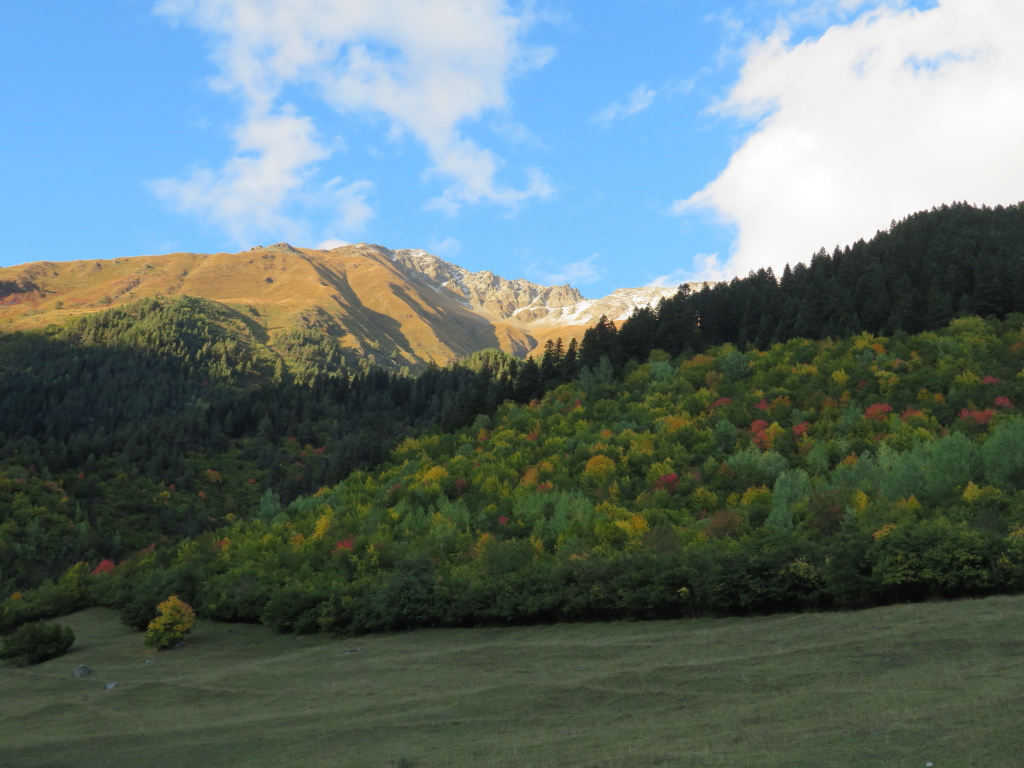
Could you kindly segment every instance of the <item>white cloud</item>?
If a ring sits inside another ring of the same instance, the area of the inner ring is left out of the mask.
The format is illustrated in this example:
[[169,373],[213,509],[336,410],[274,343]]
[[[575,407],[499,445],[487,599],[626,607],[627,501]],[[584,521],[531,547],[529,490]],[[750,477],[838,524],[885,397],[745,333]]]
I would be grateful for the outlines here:
[[660,91],[668,96],[687,95],[691,93],[695,87],[699,79],[697,74],[688,78],[677,80],[669,80]]
[[614,102],[595,114],[592,119],[598,122],[606,124],[632,115],[647,109],[653,104],[657,96],[658,92],[644,85],[640,85],[629,94],[629,98],[625,104]]
[[687,281],[688,271],[682,270],[676,270],[670,273],[656,277],[645,284],[644,287],[649,287],[664,288],[669,287],[673,288],[678,286]]
[[[714,181],[671,207],[679,215],[706,208],[739,231],[727,272],[742,275],[751,269],[808,260],[818,248],[853,242],[912,212],[946,202],[1012,203],[1024,198],[1024,45],[1024,5],[1017,0],[943,0],[926,12],[874,1],[848,24],[830,26],[820,37],[792,45],[785,27],[750,46],[738,81],[713,112],[755,122],[756,126]],[[839,5],[851,10],[865,3],[850,1]]]
[[[846,20],[865,6],[879,6],[879,0],[823,0],[773,0],[781,9],[779,21],[789,27],[804,24],[825,25]],[[897,7],[907,4],[902,0],[888,0],[885,4],[891,7]]]
[[539,137],[529,130],[524,124],[510,119],[506,115],[499,119],[493,120],[489,127],[499,137],[511,144],[529,146],[535,148],[544,148],[544,144]]
[[720,263],[717,252],[712,254],[697,254],[693,259],[693,266],[688,269],[677,269],[670,273],[655,278],[647,283],[645,287],[676,287],[684,283],[691,283],[714,282],[725,280],[730,277],[726,266]]
[[[539,168],[526,169],[528,184],[524,189],[496,188],[491,184],[497,167],[493,154],[467,142],[464,155],[455,150],[444,159],[444,167],[458,180],[440,196],[429,200],[425,207],[429,210],[437,210],[452,215],[456,214],[463,203],[476,203],[486,199],[513,209],[532,198],[546,199],[553,194],[554,189],[549,178]],[[463,172],[467,178],[457,179],[459,170]]]
[[161,179],[150,184],[155,193],[178,211],[197,214],[227,230],[238,242],[244,242],[257,234],[274,233],[286,237],[303,236],[306,226],[286,215],[283,210],[289,197],[304,184],[313,166],[331,154],[317,138],[312,122],[287,106],[278,113],[253,115],[235,130],[233,137],[237,152],[218,172],[201,167],[182,179]]
[[587,258],[560,266],[557,271],[551,272],[537,265],[532,265],[528,270],[535,280],[548,285],[558,285],[567,283],[573,285],[589,284],[601,280],[606,272],[596,264],[602,254],[596,253]]
[[350,244],[349,242],[335,238],[329,238],[315,246],[316,249],[325,250],[330,250],[342,247]]
[[[436,206],[452,212],[462,204],[487,201],[514,206],[529,198],[550,195],[551,186],[539,171],[531,171],[523,189],[502,186],[496,179],[500,164],[493,154],[462,135],[459,125],[508,106],[507,82],[519,73],[546,63],[552,51],[528,46],[521,39],[534,20],[529,1],[521,11],[512,11],[503,0],[343,0],[158,0],[154,11],[172,21],[189,23],[212,37],[219,74],[211,83],[218,90],[242,95],[246,108],[246,123],[263,121],[274,115],[285,88],[297,86],[310,90],[338,113],[376,113],[388,119],[390,137],[410,135],[425,147],[432,162],[431,172],[452,182]],[[196,190],[181,193],[198,202],[212,199],[204,190],[215,189],[220,206],[208,215],[234,229],[246,229],[250,216],[226,222],[225,208],[245,208],[245,197],[232,201],[237,156],[220,172],[205,171],[184,182],[160,182],[161,187],[188,186]],[[327,152],[301,154],[302,138],[292,136],[298,147],[281,152],[296,155],[296,164],[281,175],[287,187],[271,211],[277,218],[296,177],[311,172]],[[341,218],[365,221],[369,214],[362,208]]]
[[429,251],[435,255],[447,257],[453,257],[459,254],[462,249],[462,243],[455,238],[449,236],[439,240],[433,240],[429,245]]
[[336,217],[332,225],[333,228],[343,232],[358,232],[362,230],[370,219],[374,217],[374,210],[366,201],[366,197],[374,187],[372,183],[364,180],[355,182],[342,186],[342,180],[339,176],[326,184],[324,190],[333,208]]

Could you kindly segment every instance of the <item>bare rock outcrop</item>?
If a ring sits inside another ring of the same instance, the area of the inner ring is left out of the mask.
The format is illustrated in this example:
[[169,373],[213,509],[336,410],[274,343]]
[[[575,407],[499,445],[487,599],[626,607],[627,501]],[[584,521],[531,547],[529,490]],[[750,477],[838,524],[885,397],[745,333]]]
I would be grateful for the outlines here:
[[415,249],[402,249],[387,252],[394,262],[424,277],[441,288],[447,289],[462,298],[468,307],[497,320],[514,319],[519,322],[529,324],[547,316],[552,308],[567,308],[585,300],[578,290],[568,285],[543,286],[524,279],[508,280],[490,271],[471,272],[424,251]]

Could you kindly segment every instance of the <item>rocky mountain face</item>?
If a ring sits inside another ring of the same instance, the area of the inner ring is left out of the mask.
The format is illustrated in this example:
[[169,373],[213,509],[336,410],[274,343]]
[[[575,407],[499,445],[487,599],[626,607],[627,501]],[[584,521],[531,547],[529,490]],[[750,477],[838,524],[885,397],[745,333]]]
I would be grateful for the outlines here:
[[569,285],[555,286],[542,286],[524,279],[508,280],[489,271],[473,272],[447,262],[422,250],[393,250],[381,249],[400,265],[427,278],[433,283],[462,297],[468,307],[496,321],[514,320],[529,324],[545,318],[551,311],[573,306],[585,300],[579,291]]
[[570,285],[544,286],[523,279],[509,280],[488,271],[472,272],[421,250],[394,250],[366,243],[325,250],[297,248],[284,242],[232,254],[181,253],[106,260],[39,262],[0,269],[0,331],[43,326],[59,320],[158,295],[193,295],[223,304],[244,319],[273,349],[300,334],[331,337],[354,360],[366,360],[390,369],[416,369],[429,362],[443,364],[485,348],[495,347],[525,357],[552,338],[578,338],[603,315],[616,322],[625,318],[637,307],[650,305],[675,292],[674,288],[620,289],[601,299],[588,299]]
[[576,289],[567,284],[559,286],[542,286],[524,279],[508,280],[489,271],[473,272],[447,262],[422,250],[391,250],[381,249],[397,263],[426,277],[433,283],[462,297],[470,308],[495,320],[514,322],[524,327],[540,328],[582,325],[590,327],[603,315],[614,321],[624,320],[637,308],[656,304],[660,299],[674,294],[678,288],[647,287],[618,289],[602,299],[587,299]]

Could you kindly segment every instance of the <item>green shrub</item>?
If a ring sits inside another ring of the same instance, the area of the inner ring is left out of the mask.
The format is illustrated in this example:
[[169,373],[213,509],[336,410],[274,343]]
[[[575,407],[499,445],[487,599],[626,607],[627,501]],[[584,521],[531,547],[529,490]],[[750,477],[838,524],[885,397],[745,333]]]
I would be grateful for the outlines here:
[[68,588],[68,581],[64,578],[56,585],[49,579],[38,587],[28,591],[16,600],[9,599],[0,603],[0,635],[28,623],[69,614],[83,607],[88,603],[81,596]]
[[153,568],[152,564],[133,562],[120,565],[117,573],[100,581],[103,591],[95,590],[97,602],[116,609],[123,624],[137,630],[146,630],[149,623],[157,613],[157,606],[170,594],[177,594],[188,602],[192,602],[194,592],[192,570],[186,567],[162,568]]
[[283,587],[273,594],[265,606],[259,622],[280,632],[312,633],[320,630],[318,621],[326,595],[313,588],[296,585]]
[[75,641],[75,635],[71,628],[56,624],[33,623],[23,625],[6,638],[0,651],[0,659],[8,659],[21,666],[39,663],[62,655],[68,651]]

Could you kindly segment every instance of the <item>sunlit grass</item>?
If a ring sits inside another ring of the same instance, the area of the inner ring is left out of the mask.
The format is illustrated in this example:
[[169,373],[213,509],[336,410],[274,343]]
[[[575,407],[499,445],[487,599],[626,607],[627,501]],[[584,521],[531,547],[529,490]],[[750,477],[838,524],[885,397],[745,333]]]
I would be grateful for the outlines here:
[[[673,622],[592,624],[498,629],[440,630],[351,638],[279,636],[255,626],[200,623],[185,649],[156,654],[105,610],[89,610],[62,620],[73,627],[79,640],[68,655],[33,668],[0,668],[0,765],[11,766],[548,766],[916,766],[993,768],[1019,766],[1024,749],[1024,597],[893,607],[861,612]],[[76,680],[70,673],[77,663],[93,668],[93,676]]]

